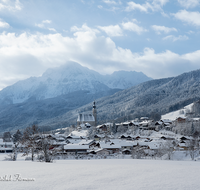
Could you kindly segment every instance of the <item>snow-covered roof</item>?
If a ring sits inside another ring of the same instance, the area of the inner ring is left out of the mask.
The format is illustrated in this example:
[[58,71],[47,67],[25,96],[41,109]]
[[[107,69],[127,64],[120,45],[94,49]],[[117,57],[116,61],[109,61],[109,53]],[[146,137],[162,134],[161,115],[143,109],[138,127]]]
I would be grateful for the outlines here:
[[110,142],[109,143],[101,142],[100,142],[100,146],[101,148],[110,149],[120,149],[121,147],[121,145],[119,144],[114,144]]
[[146,120],[141,122],[140,121],[140,125],[143,125],[148,124],[152,121],[148,120]]
[[95,119],[93,115],[92,114],[84,113],[83,114],[79,114],[78,117],[77,122],[86,122],[95,121]]
[[4,140],[0,141],[0,145],[12,145],[13,147],[14,143],[12,142],[4,142],[2,141]]
[[160,142],[150,142],[146,145],[150,146],[148,147],[153,150],[158,149],[160,148],[161,144]]
[[95,152],[106,151],[110,152],[108,150],[101,148],[96,150],[95,151]]
[[104,138],[106,136],[103,134],[96,134],[95,136],[99,137],[100,138]]
[[144,120],[149,119],[148,117],[141,117],[140,120]]
[[98,129],[104,126],[107,127],[106,125],[98,125],[96,128]]
[[165,123],[169,123],[173,121],[169,119],[161,119],[161,121]]
[[87,135],[87,130],[83,130],[79,131],[73,131],[68,135],[72,137],[75,136],[76,136],[80,138],[81,137],[86,137]]
[[82,150],[89,149],[89,145],[84,145],[72,144],[68,144],[64,146],[64,149],[67,150]]
[[131,142],[126,141],[123,141],[119,142],[120,145],[124,147],[126,146],[127,147],[132,147],[133,145],[137,145],[137,142],[135,141],[129,141]]
[[200,118],[192,118],[192,120],[197,121],[199,121],[200,119]]

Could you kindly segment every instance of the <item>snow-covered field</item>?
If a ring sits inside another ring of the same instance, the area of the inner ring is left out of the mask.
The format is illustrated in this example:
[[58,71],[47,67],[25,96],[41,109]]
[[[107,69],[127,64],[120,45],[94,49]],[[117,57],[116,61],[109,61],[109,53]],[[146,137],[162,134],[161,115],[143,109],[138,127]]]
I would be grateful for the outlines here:
[[[11,175],[11,181],[0,181],[0,189],[3,190],[43,190],[62,190],[66,189],[75,190],[92,190],[96,189],[103,190],[107,189],[112,190],[119,190],[126,189],[136,190],[140,189],[159,190],[199,190],[200,188],[199,178],[200,170],[200,162],[196,161],[175,161],[153,160],[115,159],[104,159],[99,160],[61,160],[50,163],[35,162],[19,160],[14,162],[12,161],[0,161],[0,177],[9,176]],[[14,181],[14,175],[19,174],[21,178],[34,178],[36,181]],[[2,153],[0,156],[2,159]]]

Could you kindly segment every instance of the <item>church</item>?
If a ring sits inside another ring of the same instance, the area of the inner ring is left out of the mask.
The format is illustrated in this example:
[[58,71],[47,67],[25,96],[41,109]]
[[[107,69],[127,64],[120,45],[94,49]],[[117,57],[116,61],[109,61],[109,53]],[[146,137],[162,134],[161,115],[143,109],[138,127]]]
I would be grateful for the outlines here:
[[96,127],[97,125],[97,112],[95,102],[94,100],[93,104],[92,113],[79,113],[77,121],[77,127],[81,126],[81,124],[84,124],[89,127],[93,126]]

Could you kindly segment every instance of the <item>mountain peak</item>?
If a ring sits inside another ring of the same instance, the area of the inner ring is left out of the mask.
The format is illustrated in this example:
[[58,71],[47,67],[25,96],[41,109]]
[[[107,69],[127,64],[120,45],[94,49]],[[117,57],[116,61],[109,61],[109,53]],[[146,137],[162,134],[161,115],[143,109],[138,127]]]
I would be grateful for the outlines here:
[[27,101],[33,97],[37,100],[40,100],[49,98],[53,98],[61,95],[65,95],[72,92],[85,90],[93,94],[99,92],[103,92],[107,91],[111,89],[125,89],[145,81],[151,80],[147,76],[142,73],[122,71],[118,71],[111,75],[102,75],[97,72],[72,61],[66,63],[66,64],[56,68],[51,68],[46,71],[41,77],[35,77],[34,81],[30,78],[23,81],[18,82],[11,86],[0,91],[0,100],[9,99],[8,103],[9,102],[15,103],[19,103]]

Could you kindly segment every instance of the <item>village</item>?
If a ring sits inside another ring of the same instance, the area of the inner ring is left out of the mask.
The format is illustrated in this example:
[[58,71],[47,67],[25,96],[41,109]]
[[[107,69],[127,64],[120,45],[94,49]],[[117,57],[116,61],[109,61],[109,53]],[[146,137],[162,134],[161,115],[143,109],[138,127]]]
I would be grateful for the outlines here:
[[[166,119],[161,119],[158,121],[151,120],[147,117],[142,117],[133,121],[128,121],[120,123],[105,123],[97,126],[97,111],[95,103],[94,101],[93,104],[92,113],[82,113],[78,115],[77,126],[69,127],[65,129],[60,129],[44,133],[38,131],[34,133],[32,132],[38,128],[29,127],[25,131],[23,135],[19,130],[13,135],[6,131],[0,141],[0,153],[6,153],[10,154],[10,159],[16,159],[18,153],[23,153],[27,160],[32,160],[36,159],[43,160],[46,156],[46,161],[50,161],[54,159],[82,159],[131,158],[135,158],[139,159],[143,158],[148,159],[173,159],[175,154],[190,155],[190,160],[198,159],[199,153],[199,140],[200,118],[196,118],[178,117],[174,120]],[[27,132],[31,134],[26,139],[22,136],[27,136]]]

